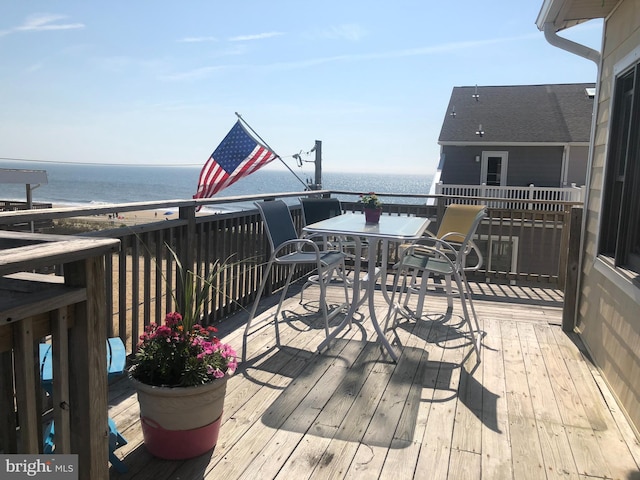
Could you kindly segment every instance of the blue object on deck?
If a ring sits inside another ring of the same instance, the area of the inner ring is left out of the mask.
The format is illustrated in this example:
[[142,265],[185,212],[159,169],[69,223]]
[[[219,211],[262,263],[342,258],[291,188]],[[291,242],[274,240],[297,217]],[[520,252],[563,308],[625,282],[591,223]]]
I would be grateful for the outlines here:
[[[126,365],[126,349],[122,340],[118,337],[107,339],[107,370],[108,378],[122,374]],[[41,384],[44,389],[49,395],[53,395],[53,373],[51,349],[52,349],[52,344],[40,344],[39,348]],[[114,454],[115,450],[121,446],[127,444],[127,441],[117,429],[114,421],[109,416],[108,420],[109,432],[109,460],[116,470],[120,473],[126,473],[128,469],[126,465]],[[54,453],[55,449],[54,432],[55,434],[54,423],[52,420],[47,426],[43,435],[43,453],[48,454]]]

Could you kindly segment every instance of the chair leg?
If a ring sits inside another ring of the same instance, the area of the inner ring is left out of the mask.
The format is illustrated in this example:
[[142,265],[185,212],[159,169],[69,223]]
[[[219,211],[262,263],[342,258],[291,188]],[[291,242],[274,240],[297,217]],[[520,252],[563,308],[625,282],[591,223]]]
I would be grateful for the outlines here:
[[279,348],[281,346],[280,339],[280,335],[278,323],[278,317],[280,313],[283,301],[286,296],[292,278],[295,270],[295,265],[291,264],[293,265],[289,265],[289,271],[287,277],[287,279],[282,292],[280,296],[279,302],[274,316],[274,325],[276,337],[276,344]]
[[472,292],[468,283],[466,276],[463,271],[462,277],[468,301],[474,321],[477,334],[476,335],[477,349],[478,355],[480,358],[481,340],[481,331],[477,314],[473,303],[472,296]]
[[118,431],[114,421],[110,417],[108,421],[110,431],[109,434],[109,460],[118,473],[126,473],[128,470],[128,468],[114,453],[116,449],[128,443],[126,439],[122,436],[120,432]]
[[420,283],[420,289],[418,295],[418,300],[415,313],[416,318],[422,317],[424,306],[424,302],[426,297],[427,287],[430,276],[429,272],[423,272],[422,277]]
[[263,293],[265,287],[273,264],[273,260],[269,260],[264,272],[262,280],[257,292],[256,297],[248,318],[243,336],[243,341],[242,362],[246,361],[247,342],[247,338],[252,322],[255,317],[257,309]]
[[[463,311],[464,318],[469,328],[471,337],[473,344],[474,350],[476,351],[478,362],[480,362],[480,344],[477,336],[472,325],[469,310],[465,293],[466,291],[465,286],[462,284],[465,283],[456,272],[454,275],[457,288],[460,293],[459,297]],[[468,298],[469,302],[471,302],[471,306],[475,316],[475,311],[473,308],[471,297]],[[473,318],[477,322],[477,318]]]
[[[348,288],[348,280],[346,276],[346,266],[344,262],[342,264],[342,268],[341,270],[343,275],[343,286],[345,297],[345,305],[349,306],[350,305]],[[350,316],[349,318],[348,324],[350,328],[352,324],[352,320]]]
[[[452,284],[451,275],[445,275],[445,290],[447,298],[447,305],[449,309],[453,309],[453,299]],[[462,295],[462,292],[459,293]]]
[[53,454],[55,447],[54,435],[55,437],[54,426],[54,422],[50,421],[47,426],[43,434],[43,454]]

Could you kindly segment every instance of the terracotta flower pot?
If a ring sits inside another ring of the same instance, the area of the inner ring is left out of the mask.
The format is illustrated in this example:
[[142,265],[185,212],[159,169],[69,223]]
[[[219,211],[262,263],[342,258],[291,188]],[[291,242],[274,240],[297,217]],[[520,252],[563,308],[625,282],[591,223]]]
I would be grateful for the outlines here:
[[174,460],[192,458],[203,454],[214,447],[217,443],[227,384],[227,376],[206,384],[188,387],[167,387],[151,386],[140,382],[129,376],[137,392],[140,409],[140,416],[145,446],[153,456],[165,459]]
[[364,209],[365,219],[367,224],[378,224],[381,214],[382,210],[380,209],[372,209],[366,208]]

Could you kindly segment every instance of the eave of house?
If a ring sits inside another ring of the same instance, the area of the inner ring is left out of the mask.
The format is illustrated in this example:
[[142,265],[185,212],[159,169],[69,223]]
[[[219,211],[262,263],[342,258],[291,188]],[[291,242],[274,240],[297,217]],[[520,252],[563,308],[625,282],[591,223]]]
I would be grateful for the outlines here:
[[535,25],[543,31],[545,24],[552,23],[556,32],[593,19],[601,18],[605,18],[614,10],[621,0],[544,0]]
[[437,141],[438,145],[443,146],[478,146],[487,147],[491,146],[498,147],[538,147],[561,146],[565,146],[569,145],[574,146],[589,146],[589,142],[488,142],[448,141]]

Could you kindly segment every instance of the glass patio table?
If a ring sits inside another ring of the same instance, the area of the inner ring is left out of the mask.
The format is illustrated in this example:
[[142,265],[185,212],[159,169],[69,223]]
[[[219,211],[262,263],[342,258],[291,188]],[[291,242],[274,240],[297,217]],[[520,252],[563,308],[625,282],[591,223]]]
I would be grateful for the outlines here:
[[[386,288],[386,268],[389,242],[407,242],[414,241],[420,238],[431,221],[427,218],[403,216],[382,215],[378,224],[367,224],[363,213],[348,213],[308,225],[303,229],[305,233],[348,237],[352,238],[356,245],[356,254],[353,289],[353,297],[349,311],[342,324],[332,332],[332,335],[319,345],[319,350],[327,346],[333,337],[347,325],[351,325],[352,318],[361,303],[359,297],[361,287],[360,283],[362,240],[366,239],[368,244],[367,263],[367,277],[365,295],[368,300],[368,306],[371,320],[379,341],[393,360],[397,362],[397,355],[385,335],[376,316],[374,298],[377,272],[380,272],[381,283],[383,295],[388,304],[390,300]],[[379,264],[377,254],[380,243],[382,243],[382,251],[381,260]]]

